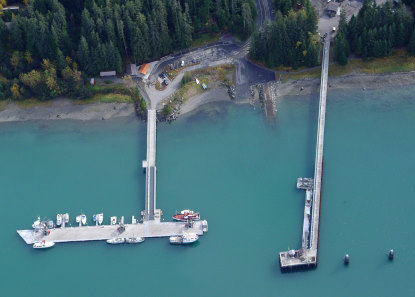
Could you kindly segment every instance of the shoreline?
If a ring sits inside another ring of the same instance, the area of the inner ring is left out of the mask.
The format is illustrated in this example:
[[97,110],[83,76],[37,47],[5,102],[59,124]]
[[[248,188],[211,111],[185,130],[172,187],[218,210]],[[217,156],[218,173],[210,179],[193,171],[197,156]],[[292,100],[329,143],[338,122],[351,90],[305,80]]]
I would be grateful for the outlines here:
[[[32,107],[22,108],[15,103],[9,103],[4,109],[0,111],[0,123],[13,122],[22,122],[34,120],[78,120],[82,121],[97,120],[106,120],[123,117],[129,117],[136,116],[134,104],[130,103],[105,103],[99,102],[87,104],[75,104],[71,100],[63,98],[58,98],[45,105],[40,104]],[[329,90],[352,89],[357,89],[368,90],[382,88],[406,86],[415,84],[415,71],[409,72],[399,72],[384,74],[378,74],[372,75],[359,73],[342,76],[329,77]],[[249,98],[231,99],[225,88],[217,87],[198,95],[194,96],[185,102],[181,107],[180,116],[188,113],[207,103],[222,101],[227,101],[236,104],[249,104]],[[308,95],[319,92],[320,78],[304,78],[297,80],[289,80],[280,84],[277,89],[278,98],[285,96],[295,96]]]
[[15,103],[9,103],[4,109],[0,111],[0,123],[15,122],[22,122],[36,120],[77,120],[81,121],[98,120],[107,120],[122,117],[127,117],[136,116],[135,108],[133,103],[117,103],[119,102],[106,103],[98,102],[86,104],[75,104],[72,100],[63,98],[58,98],[49,102],[45,105],[41,104],[25,108],[20,107]]

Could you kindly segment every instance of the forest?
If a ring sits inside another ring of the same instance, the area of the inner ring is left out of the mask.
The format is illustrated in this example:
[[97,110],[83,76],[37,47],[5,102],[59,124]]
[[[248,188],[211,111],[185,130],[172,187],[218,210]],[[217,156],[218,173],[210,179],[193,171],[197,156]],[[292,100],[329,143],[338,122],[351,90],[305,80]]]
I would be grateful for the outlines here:
[[401,4],[394,7],[390,1],[378,6],[374,0],[365,0],[361,9],[356,17],[352,16],[349,22],[347,22],[344,11],[341,14],[338,30],[338,35],[335,40],[334,44],[335,50],[335,57],[338,62],[343,65],[347,64],[348,58],[351,53],[364,59],[372,57],[382,57],[387,56],[393,53],[394,49],[407,47],[409,54],[415,54],[415,41],[414,20],[412,14],[407,13],[405,6]]
[[46,99],[64,94],[80,96],[86,91],[83,83],[88,75],[96,75],[101,71],[110,70],[123,71],[123,66],[129,63],[139,64],[150,61],[177,50],[189,47],[194,39],[205,33],[230,32],[242,39],[248,38],[254,30],[257,12],[254,0],[120,0],[116,1],[104,0],[24,0],[25,5],[16,16],[6,12],[0,20],[0,99],[9,97],[18,98],[34,96]]
[[290,66],[294,69],[304,65],[310,67],[318,65],[321,47],[320,38],[316,31],[318,22],[316,13],[309,0],[305,0],[303,5],[296,1],[286,0],[276,0],[276,6],[284,8],[277,11],[275,19],[272,23],[268,23],[254,33],[252,37],[250,52],[249,54],[251,59],[258,61],[269,67],[277,67],[281,65]]

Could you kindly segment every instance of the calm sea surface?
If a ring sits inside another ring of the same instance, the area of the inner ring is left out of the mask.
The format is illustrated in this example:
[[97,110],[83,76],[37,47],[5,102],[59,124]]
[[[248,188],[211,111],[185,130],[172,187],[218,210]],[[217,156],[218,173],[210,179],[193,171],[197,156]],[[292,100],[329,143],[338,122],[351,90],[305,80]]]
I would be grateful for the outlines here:
[[[58,212],[69,212],[73,224],[76,215],[85,212],[90,219],[93,213],[103,212],[107,224],[111,215],[131,217],[144,208],[145,177],[140,164],[145,157],[146,125],[134,119],[92,122],[41,122],[0,124],[0,239],[0,296],[331,296],[415,296],[414,268],[415,264],[415,87],[369,91],[329,91],[326,124],[325,161],[320,234],[319,265],[317,270],[282,274],[279,269],[278,251],[300,247],[304,193],[295,187],[297,177],[313,177],[318,97],[285,97],[278,102],[278,117],[275,123],[268,123],[258,108],[220,104],[208,105],[171,124],[159,124],[157,154],[158,173],[157,206],[163,210],[167,221],[176,210],[187,208],[199,210],[209,222],[209,231],[193,246],[171,246],[166,239],[149,239],[139,245],[110,246],[103,242],[60,244],[49,250],[39,251],[24,243],[14,230],[29,228],[37,216],[54,218]],[[393,247],[397,253],[393,262],[387,261],[386,252]],[[351,258],[349,267],[343,267],[342,258],[348,252]]]

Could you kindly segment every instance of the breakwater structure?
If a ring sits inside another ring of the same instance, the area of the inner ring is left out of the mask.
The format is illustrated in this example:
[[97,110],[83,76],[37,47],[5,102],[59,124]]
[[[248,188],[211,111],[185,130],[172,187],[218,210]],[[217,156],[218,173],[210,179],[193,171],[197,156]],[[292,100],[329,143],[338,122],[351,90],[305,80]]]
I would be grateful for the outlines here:
[[31,230],[17,230],[17,232],[27,244],[32,244],[44,241],[56,243],[85,241],[108,240],[120,238],[135,238],[139,237],[144,238],[161,237],[182,236],[186,234],[195,234],[199,236],[204,234],[208,229],[208,224],[206,220],[178,222],[167,222],[161,221],[162,211],[156,208],[156,126],[157,118],[155,109],[148,109],[147,132],[147,155],[142,164],[146,174],[145,204],[145,208],[141,213],[141,220],[137,220],[133,215],[131,224],[124,223],[124,216],[117,222],[116,217],[111,217],[111,225],[101,225],[97,223],[93,226],[82,226],[81,222],[78,227],[68,227],[64,222],[61,227],[57,227],[53,224],[42,224],[42,228],[34,228]]
[[323,167],[324,161],[323,157],[324,137],[327,88],[329,61],[330,38],[323,38],[323,51],[320,94],[318,120],[317,136],[315,162],[314,178],[299,178],[297,181],[297,188],[306,190],[305,200],[304,215],[302,237],[302,245],[300,249],[296,250],[292,249],[288,251],[282,252],[279,255],[280,266],[282,270],[309,268],[313,268],[317,266],[318,260],[318,250],[319,234],[320,214]]

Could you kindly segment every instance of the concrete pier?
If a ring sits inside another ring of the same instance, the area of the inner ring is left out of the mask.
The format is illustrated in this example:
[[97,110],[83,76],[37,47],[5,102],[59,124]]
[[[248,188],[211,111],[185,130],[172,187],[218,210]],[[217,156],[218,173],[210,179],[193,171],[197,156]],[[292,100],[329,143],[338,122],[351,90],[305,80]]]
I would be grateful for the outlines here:
[[137,223],[133,216],[131,224],[124,224],[123,217],[118,223],[110,225],[83,226],[75,227],[71,227],[45,228],[41,230],[17,230],[17,232],[27,244],[32,244],[44,240],[57,243],[68,242],[89,241],[106,240],[116,238],[126,238],[139,237],[148,238],[178,236],[187,233],[194,233],[200,236],[209,230],[207,221],[196,221],[191,224],[184,222],[161,222],[162,212],[160,209],[156,209],[156,117],[156,110],[148,110],[147,135],[147,155],[142,164],[146,171],[145,208],[141,213],[142,219],[142,223]]
[[195,233],[200,236],[204,233],[204,225],[208,223],[204,221],[196,221],[191,228],[186,227],[184,222],[162,222],[155,220],[144,222],[145,223],[127,224],[124,225],[125,231],[122,232],[118,231],[119,224],[113,225],[90,226],[76,227],[70,227],[49,229],[50,234],[45,236],[43,231],[25,230],[18,230],[17,232],[27,244],[32,244],[44,240],[57,243],[68,242],[93,241],[106,240],[120,237],[124,238],[139,237],[149,238],[160,237],[168,237],[177,235],[181,235],[186,232],[191,233]]
[[148,110],[147,125],[147,159],[143,163],[143,167],[146,171],[146,182],[145,205],[145,209],[143,219],[147,221],[150,220],[154,220],[154,215],[156,207],[156,110],[152,109],[153,110]]
[[297,182],[297,187],[306,190],[302,245],[301,249],[282,252],[279,255],[281,269],[306,268],[316,267],[318,262],[318,246],[319,234],[320,212],[321,191],[323,168],[323,155],[326,103],[328,74],[329,60],[330,40],[323,40],[323,54],[321,80],[319,108],[317,137],[315,162],[314,179],[299,179]]

